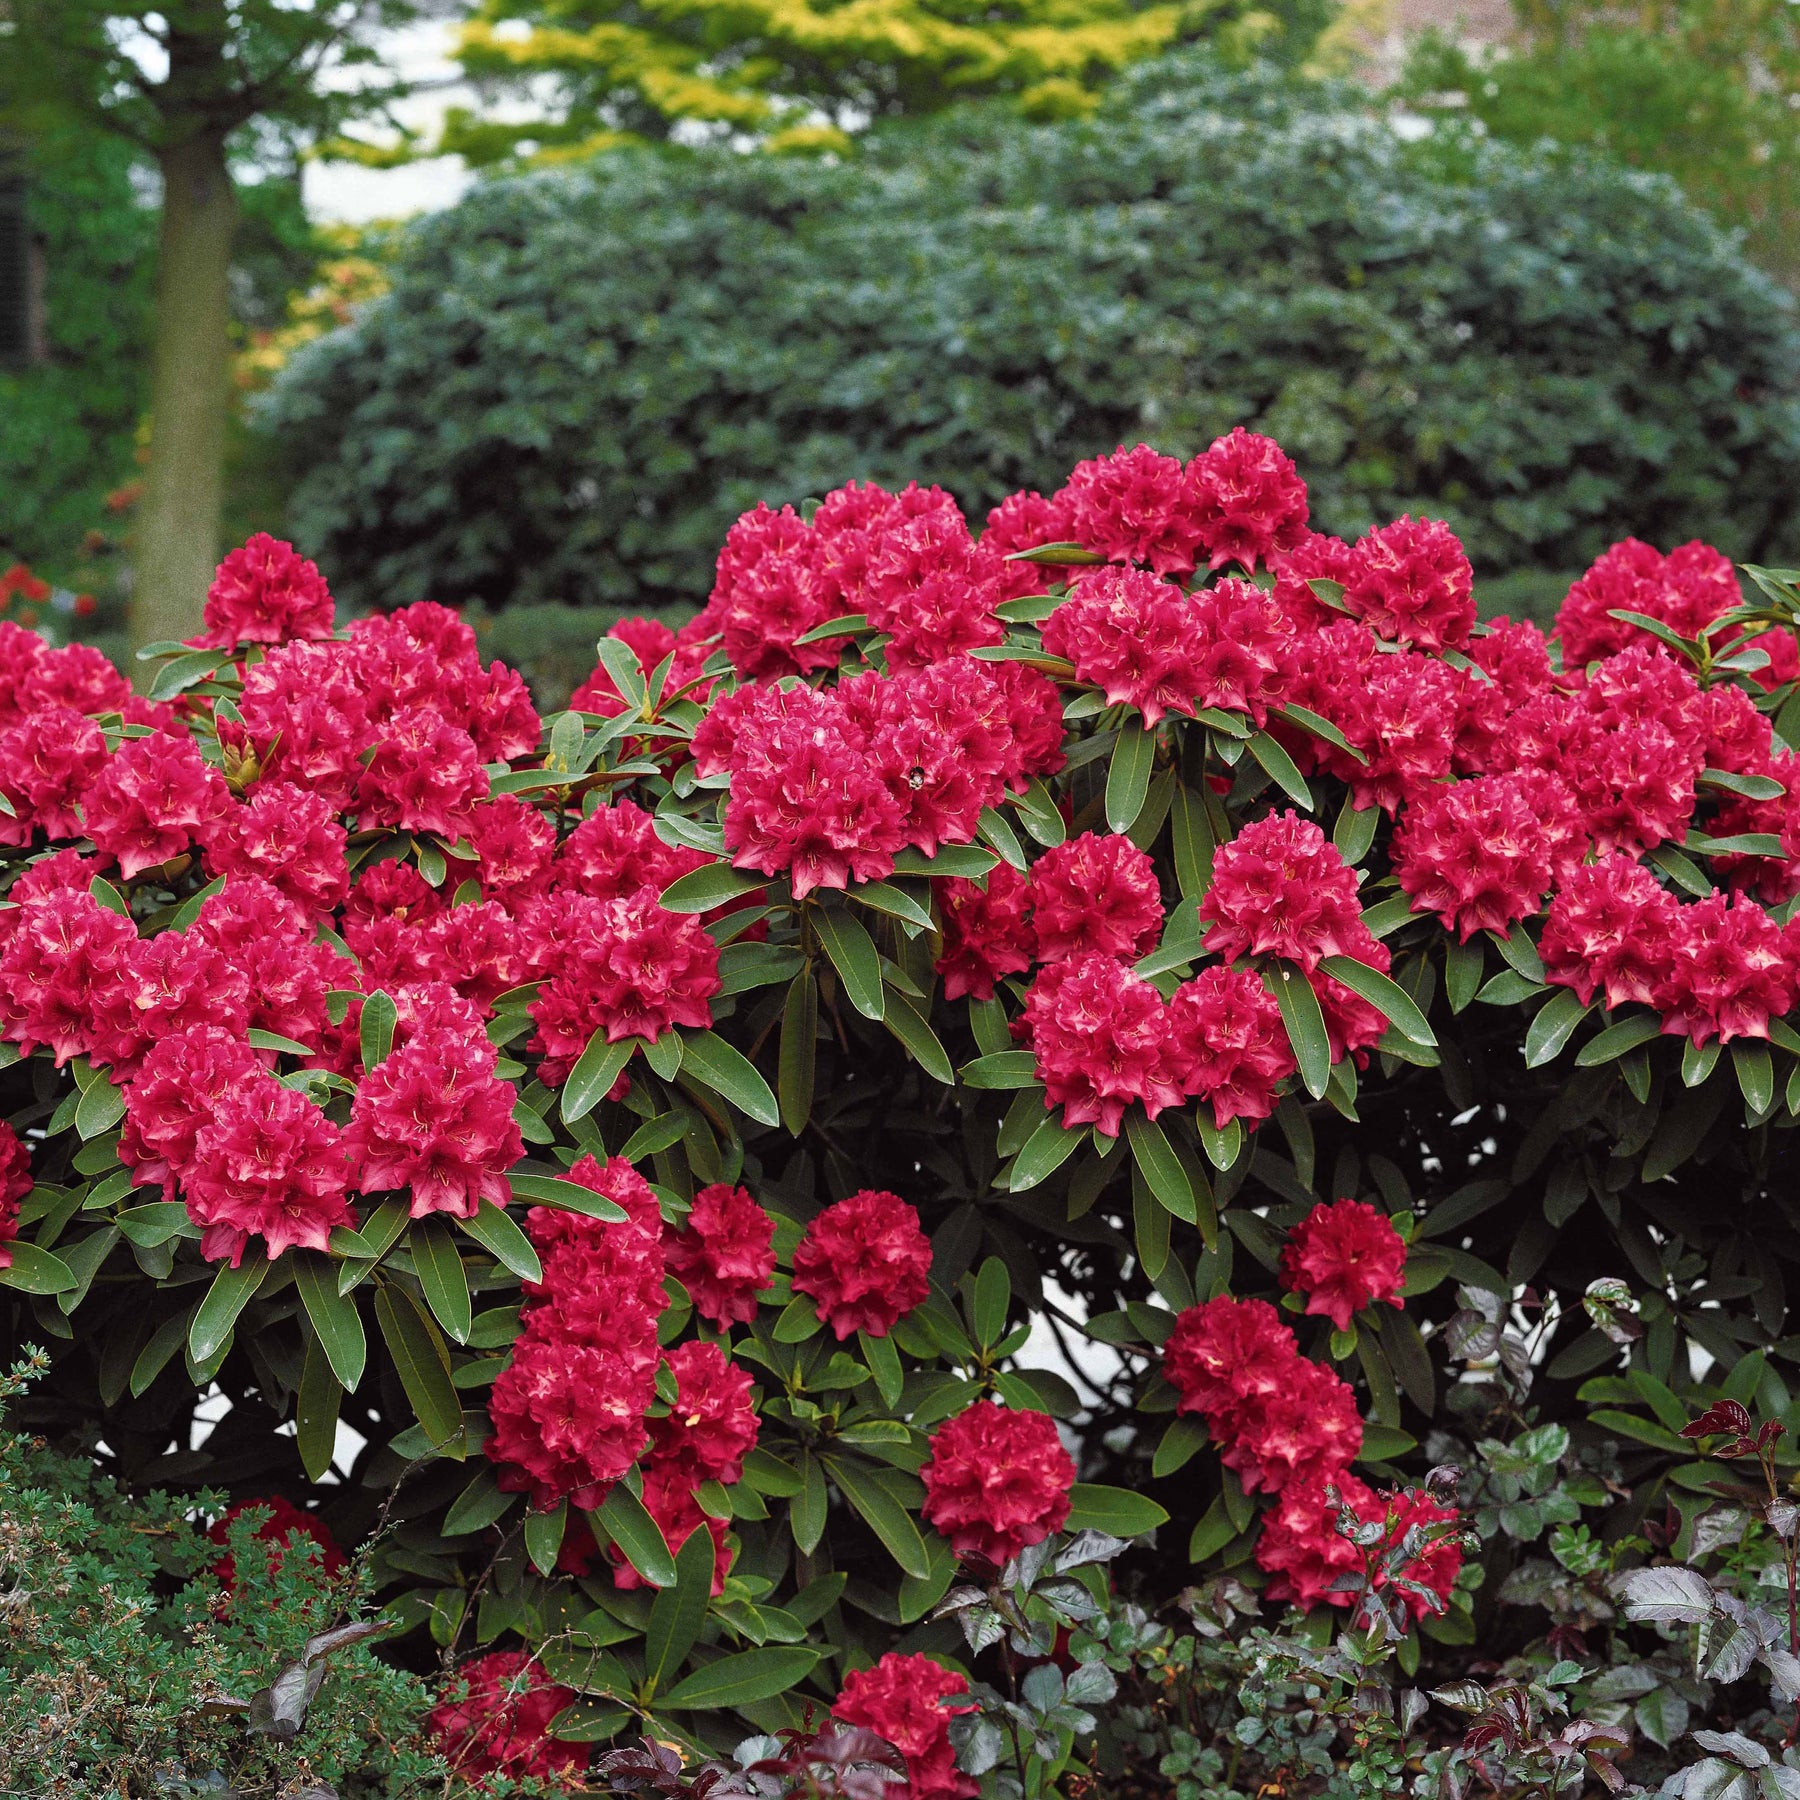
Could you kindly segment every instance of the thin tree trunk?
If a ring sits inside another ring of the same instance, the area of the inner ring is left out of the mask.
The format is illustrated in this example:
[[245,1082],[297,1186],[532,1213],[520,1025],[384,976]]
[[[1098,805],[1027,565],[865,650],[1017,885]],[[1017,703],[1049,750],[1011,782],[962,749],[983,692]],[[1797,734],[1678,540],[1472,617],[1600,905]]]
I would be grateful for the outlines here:
[[132,646],[194,635],[201,627],[202,604],[219,554],[223,469],[229,402],[228,276],[238,210],[221,136],[205,132],[164,151],[160,159],[164,183],[156,315],[149,475],[137,532],[136,574],[128,621]]

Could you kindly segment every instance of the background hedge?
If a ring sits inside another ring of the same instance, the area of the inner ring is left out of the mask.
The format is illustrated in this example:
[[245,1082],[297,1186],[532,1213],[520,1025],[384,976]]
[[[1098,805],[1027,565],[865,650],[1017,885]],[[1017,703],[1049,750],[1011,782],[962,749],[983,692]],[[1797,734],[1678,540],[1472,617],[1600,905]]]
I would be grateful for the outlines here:
[[978,510],[1017,486],[1052,486],[1075,459],[1143,436],[1180,455],[1241,420],[1279,438],[1309,469],[1318,523],[1341,533],[1420,508],[1449,518],[1484,571],[1578,568],[1618,536],[1712,537],[1740,556],[1772,557],[1788,539],[1800,473],[1800,347],[1792,301],[1666,183],[1576,156],[1401,135],[1331,91],[1260,73],[1228,75],[1189,55],[1124,80],[1096,121],[1036,128],[980,112],[874,135],[854,165],[717,154],[618,153],[582,169],[487,183],[405,240],[391,295],[292,361],[262,417],[298,477],[290,525],[347,600],[661,605],[702,599],[725,527],[747,505],[823,492],[848,476],[937,479]]

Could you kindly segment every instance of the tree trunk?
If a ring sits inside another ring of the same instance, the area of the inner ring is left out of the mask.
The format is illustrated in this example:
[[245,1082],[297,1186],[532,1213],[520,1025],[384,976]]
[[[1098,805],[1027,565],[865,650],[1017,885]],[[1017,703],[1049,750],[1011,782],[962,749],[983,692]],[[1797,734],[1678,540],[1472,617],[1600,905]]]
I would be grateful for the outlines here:
[[201,627],[203,601],[218,557],[224,457],[229,404],[228,276],[238,209],[221,136],[204,132],[165,150],[160,159],[164,183],[155,332],[150,459],[145,501],[137,525],[136,576],[128,619],[132,646],[195,635]]

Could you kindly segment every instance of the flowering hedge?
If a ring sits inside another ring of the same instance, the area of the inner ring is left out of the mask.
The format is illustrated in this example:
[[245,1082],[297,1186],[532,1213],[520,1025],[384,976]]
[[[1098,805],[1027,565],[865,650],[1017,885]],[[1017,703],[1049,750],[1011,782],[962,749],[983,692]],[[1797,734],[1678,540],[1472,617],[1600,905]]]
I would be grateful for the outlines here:
[[[293,1496],[346,1541],[368,1537],[394,1621],[465,1659],[433,1719],[466,1776],[573,1773],[630,1721],[713,1748],[829,1710],[897,1745],[919,1796],[972,1795],[999,1754],[968,1721],[985,1668],[955,1627],[998,1566],[1028,1589],[1056,1545],[1063,1616],[1090,1620],[1119,1584],[1159,1606],[1206,1577],[1328,1617],[1338,1607],[1445,1680],[1528,1640],[1506,1548],[1611,1493],[1614,1536],[1692,1513],[1709,1477],[1676,1431],[1708,1396],[1787,1408],[1784,1267],[1800,1257],[1783,1184],[1799,1096],[1799,589],[1764,570],[1750,600],[1716,551],[1618,545],[1571,592],[1555,633],[1476,621],[1469,561],[1443,524],[1404,517],[1351,545],[1309,532],[1305,486],[1276,445],[1238,430],[1184,466],[1143,446],[1081,464],[1056,495],[1015,494],[975,533],[941,491],[847,486],[801,512],[757,507],[730,531],[710,605],[687,629],[621,624],[568,711],[547,719],[450,611],[424,603],[337,629],[325,579],[288,546],[259,536],[220,565],[198,640],[156,648],[148,698],[95,654],[0,624],[1,1037],[0,1282],[16,1335],[50,1341],[53,1369],[19,1417],[84,1442],[126,1479]],[[1083,1738],[1074,1677],[1037,1711],[1029,1787]],[[1564,1451],[1586,1471],[1531,1512]]]

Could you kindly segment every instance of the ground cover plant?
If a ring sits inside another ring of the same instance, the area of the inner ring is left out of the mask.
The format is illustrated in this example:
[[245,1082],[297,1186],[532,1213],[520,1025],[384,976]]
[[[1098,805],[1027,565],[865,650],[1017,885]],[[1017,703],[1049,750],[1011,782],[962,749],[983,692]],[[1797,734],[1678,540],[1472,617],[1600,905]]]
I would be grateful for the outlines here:
[[[1237,430],[1185,463],[1141,445],[1082,463],[1054,494],[1018,493],[973,528],[942,490],[848,485],[801,509],[757,507],[730,530],[707,607],[686,627],[622,622],[567,710],[546,718],[452,612],[424,603],[338,627],[325,577],[288,545],[257,537],[219,566],[200,639],[156,648],[143,697],[100,654],[1,623],[0,1292],[10,1337],[44,1349],[9,1425],[171,1522],[255,1502],[292,1556],[354,1555],[345,1628],[379,1605],[384,1631],[349,1648],[430,1681],[435,1785],[871,1796],[893,1776],[925,1800],[1173,1786],[1181,1800],[1260,1794],[1793,1794],[1800,1677],[1789,1332],[1791,1126],[1800,1107],[1797,577],[1687,546],[1616,545],[1572,589],[1555,629],[1477,623],[1469,559],[1444,523],[1405,516],[1350,543],[1313,532],[1301,475],[1271,440]],[[309,1624],[269,1680],[296,1731],[340,1694]],[[339,1772],[367,1792],[422,1792],[420,1761]],[[4,1613],[20,1644],[58,1641],[18,1578]],[[100,1754],[59,1778],[121,1791]]]

